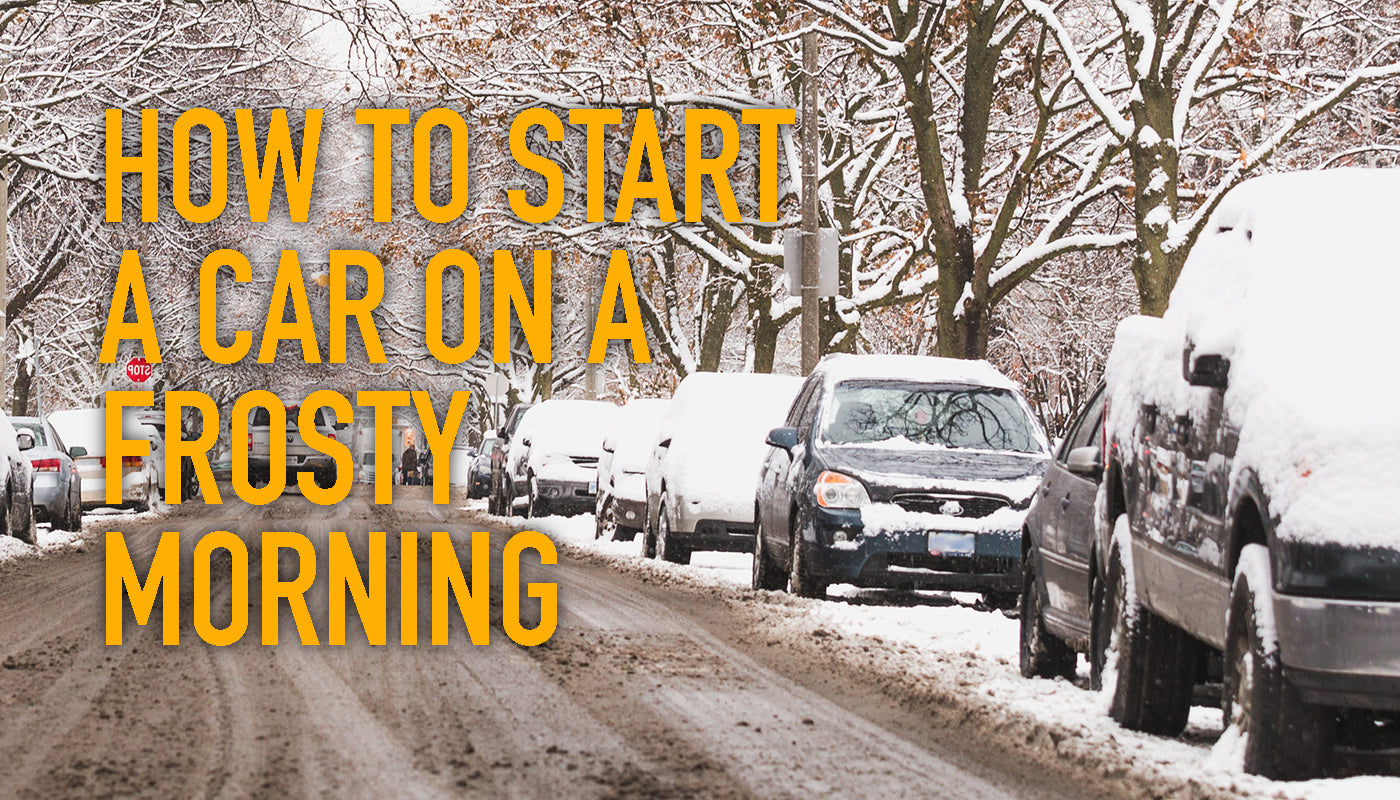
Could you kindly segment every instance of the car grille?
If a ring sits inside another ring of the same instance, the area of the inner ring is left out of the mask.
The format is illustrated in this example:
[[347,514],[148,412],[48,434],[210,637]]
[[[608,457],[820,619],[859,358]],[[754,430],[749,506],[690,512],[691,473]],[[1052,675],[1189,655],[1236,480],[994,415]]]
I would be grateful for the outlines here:
[[945,513],[945,504],[954,502],[961,507],[961,512],[952,516],[981,519],[1010,504],[1005,499],[996,497],[957,495],[940,495],[924,493],[904,493],[893,496],[892,502],[906,511],[937,514]]
[[595,456],[570,456],[570,459],[574,464],[582,466],[596,466],[599,460],[599,458]]

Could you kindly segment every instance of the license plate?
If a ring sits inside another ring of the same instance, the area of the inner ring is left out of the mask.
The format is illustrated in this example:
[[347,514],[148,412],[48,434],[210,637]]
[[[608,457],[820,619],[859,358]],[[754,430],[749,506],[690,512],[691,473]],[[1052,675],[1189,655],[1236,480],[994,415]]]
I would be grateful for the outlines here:
[[931,554],[946,556],[964,556],[969,557],[975,554],[975,535],[968,533],[929,533],[928,538],[928,549]]

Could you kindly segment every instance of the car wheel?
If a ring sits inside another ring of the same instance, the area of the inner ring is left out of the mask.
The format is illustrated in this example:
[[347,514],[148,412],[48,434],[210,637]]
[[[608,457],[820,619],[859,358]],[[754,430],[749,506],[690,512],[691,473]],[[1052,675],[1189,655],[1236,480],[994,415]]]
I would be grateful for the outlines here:
[[528,518],[537,518],[548,515],[548,510],[544,500],[540,495],[537,481],[533,475],[528,475],[527,480],[528,490],[525,515]]
[[675,564],[689,564],[691,557],[690,550],[676,541],[672,531],[667,512],[665,495],[663,496],[661,505],[658,512],[657,534],[656,541],[656,553],[658,558]]
[[[604,539],[605,532],[609,532],[607,526],[607,519],[611,507],[611,503],[603,498],[601,493],[596,501],[595,512],[595,539]],[[610,540],[614,537],[608,536],[607,538]],[[615,526],[615,517],[612,524]]]
[[761,590],[773,591],[780,590],[784,587],[785,578],[772,562],[768,556],[764,547],[764,534],[759,517],[756,512],[755,519],[755,544],[753,556],[751,587],[754,591]]
[[1077,664],[1077,653],[1046,629],[1036,569],[1036,552],[1032,548],[1023,561],[1022,589],[1020,596],[1020,635],[1019,662],[1021,674],[1027,678],[1048,678],[1061,677],[1071,681],[1074,677]]
[[793,541],[789,561],[789,573],[787,583],[788,591],[800,597],[821,599],[825,596],[827,584],[811,574],[806,544],[801,534],[801,526],[794,526]]
[[1122,514],[1116,523],[1107,586],[1114,625],[1105,656],[1104,687],[1113,692],[1109,715],[1126,728],[1166,736],[1177,736],[1185,727],[1189,712],[1198,653],[1194,640],[1174,626],[1156,616],[1141,604],[1134,588],[1127,516]]
[[82,526],[82,509],[80,488],[74,483],[70,483],[70,487],[68,505],[64,528],[70,531],[80,531]]
[[1088,655],[1090,663],[1090,683],[1092,691],[1100,691],[1103,687],[1108,647],[1114,626],[1113,610],[1109,606],[1109,593],[1106,589],[1106,581],[1101,578],[1094,568],[1090,576],[1090,650]]
[[12,491],[10,496],[12,501],[8,520],[12,526],[10,530],[11,535],[23,542],[31,545],[36,543],[36,531],[33,519],[32,505],[25,507],[15,508],[14,505],[17,494]]
[[1330,760],[1336,724],[1335,715],[1326,708],[1307,703],[1283,674],[1271,601],[1267,587],[1271,585],[1269,553],[1264,545],[1248,545],[1242,550],[1232,590],[1225,658],[1225,673],[1222,700],[1225,720],[1244,740],[1244,771],[1277,780],[1301,780],[1323,776]]

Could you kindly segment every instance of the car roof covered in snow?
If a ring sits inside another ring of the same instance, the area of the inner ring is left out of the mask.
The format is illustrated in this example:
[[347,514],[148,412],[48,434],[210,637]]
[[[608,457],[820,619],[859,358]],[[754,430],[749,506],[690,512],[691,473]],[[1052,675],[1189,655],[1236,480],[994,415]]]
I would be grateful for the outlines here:
[[817,371],[827,376],[829,381],[895,379],[926,383],[953,383],[1002,389],[1017,390],[1016,384],[985,360],[968,360],[916,355],[834,354],[826,357],[818,364]]

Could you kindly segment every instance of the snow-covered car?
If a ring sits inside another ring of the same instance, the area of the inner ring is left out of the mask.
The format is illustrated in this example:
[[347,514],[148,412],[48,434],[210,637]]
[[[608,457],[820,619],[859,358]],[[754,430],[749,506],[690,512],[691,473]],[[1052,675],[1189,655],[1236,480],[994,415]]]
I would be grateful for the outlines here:
[[[81,498],[84,509],[108,505],[106,493],[106,410],[98,408],[59,410],[49,415],[50,423],[71,451],[82,447],[84,454],[72,457],[80,478]],[[145,438],[151,442],[150,457],[126,456],[122,458],[122,497],[119,505],[145,511],[155,499],[162,487],[161,481],[164,459],[164,441],[158,430],[139,421],[133,409],[123,419],[123,438],[130,440]]]
[[765,434],[782,421],[803,382],[800,378],[765,373],[693,373],[681,382],[658,431],[646,469],[647,514],[643,535],[645,555],[686,564],[695,550],[750,552],[754,539],[754,503],[759,469],[766,453]]
[[31,470],[26,454],[33,445],[33,439],[27,432],[17,433],[6,414],[0,410],[0,485],[3,489],[3,496],[0,501],[0,530],[26,543],[33,544],[36,540],[31,494]]
[[1048,441],[1014,383],[988,363],[921,356],[873,355],[832,355],[819,363],[781,426],[768,433],[769,452],[760,473],[753,585],[761,589],[788,588],[799,595],[821,597],[832,582],[875,588],[981,591],[993,606],[1008,607],[1015,603],[1020,580],[1021,538],[1026,511],[1048,460]]
[[604,435],[618,415],[619,407],[612,403],[597,401],[551,399],[534,406],[525,415],[516,431],[510,450],[508,463],[515,496],[526,496],[526,517],[538,517],[553,514],[569,515],[590,512],[595,506],[598,461],[601,454]]
[[1393,500],[1400,482],[1400,427],[1395,412],[1394,356],[1400,325],[1393,303],[1400,294],[1400,253],[1394,242],[1396,198],[1400,198],[1400,170],[1337,170],[1257,177],[1234,188],[1214,211],[1189,255],[1162,319],[1133,317],[1120,324],[1107,368],[1106,457],[1100,533],[1109,563],[1095,603],[1114,622],[1110,637],[1112,716],[1128,728],[1172,734],[1185,726],[1202,647],[1224,652],[1224,715],[1242,746],[1245,770],[1275,778],[1307,778],[1327,772],[1334,739],[1358,730],[1400,724],[1400,536]]
[[1107,639],[1101,634],[1106,620],[1095,616],[1091,601],[1105,556],[1099,551],[1095,524],[1096,502],[1103,473],[1102,442],[1105,388],[1098,386],[1054,449],[1054,453],[1026,517],[1021,581],[1019,666],[1024,677],[1073,679],[1081,651],[1089,656],[1092,686],[1096,689],[1101,685]]
[[515,497],[517,495],[515,482],[509,478],[510,451],[514,435],[525,416],[534,405],[533,403],[522,403],[512,407],[507,414],[505,423],[498,429],[497,436],[490,451],[491,483],[488,505],[490,513],[504,516],[511,514]]
[[55,528],[72,531],[81,530],[82,510],[80,479],[75,465],[61,438],[47,421],[40,417],[14,417],[10,420],[18,432],[30,434],[34,446],[25,452],[31,467],[32,506],[37,521],[49,522]]
[[604,438],[597,472],[598,488],[595,509],[595,537],[613,540],[632,540],[642,528],[646,512],[646,467],[661,424],[670,404],[668,399],[634,399],[625,404],[618,420]]

